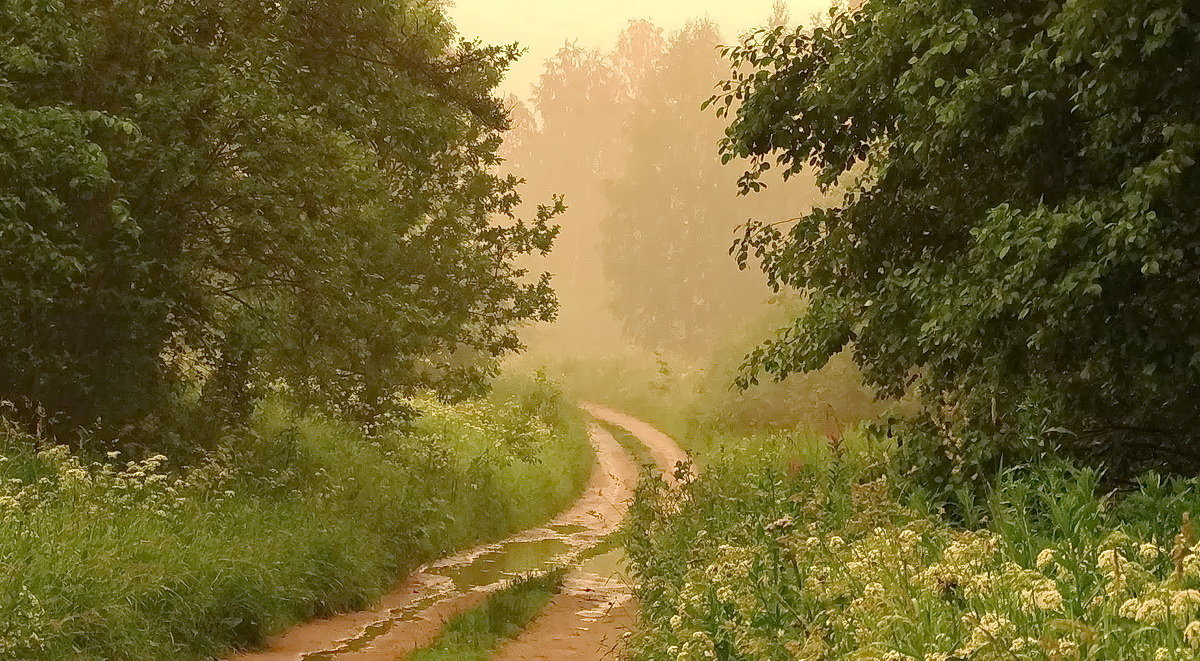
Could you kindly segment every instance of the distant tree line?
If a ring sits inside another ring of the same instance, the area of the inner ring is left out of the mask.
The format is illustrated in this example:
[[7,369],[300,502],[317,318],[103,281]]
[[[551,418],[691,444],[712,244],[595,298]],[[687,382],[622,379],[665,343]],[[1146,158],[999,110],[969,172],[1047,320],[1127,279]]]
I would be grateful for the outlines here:
[[[604,299],[630,340],[647,349],[689,358],[707,358],[716,347],[760,317],[770,293],[757,278],[739,272],[727,253],[738,225],[752,218],[799,213],[818,195],[813,185],[784,186],[756,198],[737,198],[736,176],[723,166],[715,148],[724,133],[724,122],[699,108],[729,71],[719,49],[725,38],[711,21],[695,21],[670,34],[648,21],[631,21],[610,51],[588,50],[569,43],[549,60],[528,104],[511,98],[519,120],[504,152],[518,172],[537,186],[564,192],[570,209],[564,218],[563,243],[555,256],[553,270],[562,274],[563,296],[589,296]],[[781,5],[769,22],[780,25],[790,20]]]

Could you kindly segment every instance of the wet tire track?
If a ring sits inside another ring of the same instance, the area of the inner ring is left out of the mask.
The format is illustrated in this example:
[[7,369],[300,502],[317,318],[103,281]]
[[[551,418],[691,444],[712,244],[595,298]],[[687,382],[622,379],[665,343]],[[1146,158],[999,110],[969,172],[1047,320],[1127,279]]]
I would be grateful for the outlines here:
[[[631,594],[614,552],[583,561],[584,553],[619,528],[638,478],[638,467],[607,430],[595,423],[589,425],[589,438],[596,455],[596,466],[582,495],[572,507],[544,526],[527,530],[502,541],[476,548],[421,566],[370,609],[304,623],[270,640],[265,650],[234,656],[231,661],[350,661],[399,659],[433,642],[449,619],[482,603],[489,594],[505,586],[524,572],[543,571],[558,566],[572,566],[561,592],[512,646],[515,651],[522,643],[544,646],[557,640],[546,627],[557,627],[586,648],[592,641],[587,632],[612,629],[619,618],[621,629],[632,622]],[[604,407],[585,404],[584,408],[597,419],[624,427],[645,443],[664,472],[669,475],[675,462],[687,457],[669,438],[639,420]],[[513,658],[595,659],[604,657],[591,648],[582,656],[567,655],[504,657]],[[605,640],[615,648],[617,640]]]
[[[501,646],[493,657],[493,661],[590,661],[619,658],[625,637],[636,626],[637,604],[633,594],[633,582],[624,569],[623,554],[614,550],[572,569],[564,582],[563,588],[516,639]],[[595,404],[584,404],[583,408],[596,419],[626,429],[646,446],[658,469],[667,481],[673,483],[676,465],[690,461],[687,454],[669,437],[643,421],[615,410]]]

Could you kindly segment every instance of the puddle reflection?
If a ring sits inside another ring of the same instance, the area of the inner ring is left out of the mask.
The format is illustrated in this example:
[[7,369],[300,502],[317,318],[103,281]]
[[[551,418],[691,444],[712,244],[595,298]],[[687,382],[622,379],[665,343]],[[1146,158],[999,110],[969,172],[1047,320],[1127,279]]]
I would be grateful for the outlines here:
[[434,573],[451,579],[457,589],[465,591],[477,587],[485,586],[529,572],[546,568],[551,561],[571,548],[567,542],[561,539],[549,539],[512,542],[504,545],[499,549],[482,554],[469,563],[459,566],[442,567],[431,569],[429,573]]

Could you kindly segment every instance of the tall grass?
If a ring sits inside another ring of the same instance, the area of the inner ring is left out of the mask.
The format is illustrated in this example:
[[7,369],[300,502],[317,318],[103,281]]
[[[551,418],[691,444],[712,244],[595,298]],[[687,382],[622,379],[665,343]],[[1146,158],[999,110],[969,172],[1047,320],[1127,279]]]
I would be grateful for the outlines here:
[[487,661],[493,651],[507,640],[515,638],[526,625],[550,602],[561,587],[566,569],[558,568],[549,572],[523,577],[488,597],[483,604],[452,619],[435,642],[428,647],[415,652],[408,657],[410,661]]
[[511,387],[489,399],[448,406],[432,400],[417,403],[424,412],[412,428],[367,437],[355,428],[317,417],[295,418],[280,404],[265,404],[249,433],[187,468],[158,455],[130,463],[115,455],[103,462],[89,462],[59,447],[7,431],[0,443],[0,602],[0,659],[207,659],[233,646],[255,646],[269,633],[306,618],[368,605],[401,574],[418,563],[458,547],[493,538],[548,517],[569,502],[585,483],[592,463],[582,424],[569,404],[543,384]]
[[636,659],[867,659],[945,661],[952,659],[1194,659],[1200,656],[1200,538],[1184,515],[1200,512],[1200,481],[1146,476],[1128,492],[1105,494],[1099,474],[1057,460],[1011,470],[951,523],[899,467],[890,466],[888,446],[865,442],[832,450],[827,444],[810,445],[812,452],[784,464],[773,449],[736,450],[677,489],[649,480],[641,486],[627,530],[628,552],[641,581],[642,627],[632,646]]
[[[576,397],[615,407],[651,421],[696,456],[699,463],[721,458],[720,446],[735,438],[741,444],[749,443],[777,444],[797,430],[825,436],[838,437],[852,429],[857,422],[908,406],[908,403],[874,401],[847,354],[840,355],[821,371],[793,376],[781,383],[765,382],[741,391],[734,388],[739,362],[726,359],[696,362],[639,354],[604,360],[562,361],[550,370]],[[718,352],[717,356],[741,356],[752,344]]]

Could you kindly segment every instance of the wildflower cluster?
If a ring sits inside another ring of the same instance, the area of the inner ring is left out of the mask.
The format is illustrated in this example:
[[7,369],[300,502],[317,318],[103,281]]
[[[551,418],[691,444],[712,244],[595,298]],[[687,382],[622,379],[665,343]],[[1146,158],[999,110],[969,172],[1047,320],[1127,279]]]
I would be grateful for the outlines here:
[[[105,461],[84,459],[63,445],[44,443],[9,430],[2,437],[9,445],[0,457],[0,556],[11,570],[0,582],[0,658],[51,658],[61,653],[66,625],[80,616],[62,612],[77,607],[72,600],[83,600],[85,586],[64,594],[59,593],[76,580],[93,589],[106,579],[97,573],[84,574],[101,562],[105,572],[118,571],[129,562],[132,549],[124,542],[138,530],[176,530],[182,522],[223,509],[235,492],[231,490],[233,474],[227,453],[214,453],[195,469],[170,468],[166,456],[153,455],[137,460],[121,461],[120,452],[109,452]],[[176,540],[166,537],[140,539],[148,551],[165,551],[162,544]]]
[[[145,515],[171,518],[201,499],[211,507],[234,493],[228,489],[233,473],[227,452],[215,452],[196,468],[168,470],[166,457],[160,454],[119,463],[120,452],[108,452],[108,462],[86,461],[61,444],[46,444],[22,461],[26,470],[32,470],[39,476],[31,480],[11,476],[0,483],[0,520],[22,520],[26,517],[37,516],[52,508],[69,508],[77,512],[95,515],[135,509]],[[9,464],[23,460],[11,454],[0,454],[0,464]]]
[[[1189,524],[1176,517],[1174,532],[1147,523],[1160,512],[1123,506],[1110,513],[1086,473],[1060,482],[1031,475],[1033,489],[1063,488],[1044,497],[1045,511],[1011,507],[1011,494],[998,487],[983,526],[962,528],[917,503],[907,506],[902,490],[875,471],[836,461],[787,473],[755,466],[712,467],[688,484],[642,486],[635,508],[627,548],[642,579],[643,630],[634,641],[635,659],[875,659],[929,661],[964,659],[1200,659],[1200,542]],[[1178,491],[1195,500],[1193,484]]]

